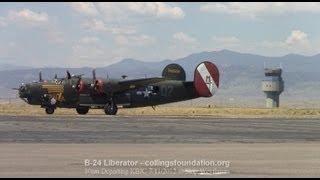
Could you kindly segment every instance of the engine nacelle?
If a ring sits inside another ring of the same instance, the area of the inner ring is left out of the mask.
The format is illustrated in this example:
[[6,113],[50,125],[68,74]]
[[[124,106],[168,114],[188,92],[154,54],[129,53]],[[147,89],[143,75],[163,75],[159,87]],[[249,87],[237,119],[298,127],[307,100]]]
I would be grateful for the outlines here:
[[97,79],[95,82],[95,87],[94,85],[95,91],[99,94],[105,93],[104,92],[104,84],[103,80]]
[[80,94],[85,92],[86,86],[85,82],[82,80],[80,80],[77,86],[77,92]]

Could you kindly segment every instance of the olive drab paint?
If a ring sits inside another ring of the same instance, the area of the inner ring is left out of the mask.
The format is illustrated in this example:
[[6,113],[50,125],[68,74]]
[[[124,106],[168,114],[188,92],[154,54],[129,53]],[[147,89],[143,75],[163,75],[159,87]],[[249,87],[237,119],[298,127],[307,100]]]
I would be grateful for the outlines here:
[[162,77],[145,78],[128,80],[123,78],[121,79],[97,78],[94,69],[92,73],[92,78],[85,78],[80,75],[71,75],[68,70],[65,78],[55,78],[50,81],[43,80],[41,75],[38,82],[30,83],[21,85],[19,89],[19,97],[29,104],[34,105],[41,105],[41,107],[46,109],[47,114],[52,114],[56,108],[75,108],[79,114],[86,114],[90,108],[98,108],[103,109],[107,115],[116,115],[118,106],[125,108],[152,106],[194,99],[200,97],[210,97],[215,94],[219,86],[219,72],[217,67],[209,61],[201,62],[195,69],[194,74],[194,81],[186,81],[186,74],[183,68],[177,64],[170,64],[165,67],[162,72]]

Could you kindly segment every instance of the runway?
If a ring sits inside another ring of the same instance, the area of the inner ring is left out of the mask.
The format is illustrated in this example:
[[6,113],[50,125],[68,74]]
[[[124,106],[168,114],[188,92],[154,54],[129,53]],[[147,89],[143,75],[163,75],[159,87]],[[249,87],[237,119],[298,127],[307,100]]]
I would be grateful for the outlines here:
[[72,117],[68,116],[42,116],[38,117],[28,116],[0,116],[0,143],[66,143],[153,143],[210,143],[225,142],[248,143],[269,143],[292,142],[320,142],[320,119],[241,119],[198,117],[169,117],[135,116],[130,117],[122,116],[76,116]]
[[[112,116],[54,116],[0,116],[0,177],[320,177],[320,159],[319,155],[320,147],[320,121],[316,119],[261,119],[194,117]],[[149,163],[161,161],[166,162],[200,161],[198,160],[213,161],[217,163],[213,165],[192,165],[180,166],[176,164],[168,167],[164,164],[155,167]],[[138,162],[135,166],[126,166],[94,163],[87,165],[87,160],[91,162],[130,161]]]

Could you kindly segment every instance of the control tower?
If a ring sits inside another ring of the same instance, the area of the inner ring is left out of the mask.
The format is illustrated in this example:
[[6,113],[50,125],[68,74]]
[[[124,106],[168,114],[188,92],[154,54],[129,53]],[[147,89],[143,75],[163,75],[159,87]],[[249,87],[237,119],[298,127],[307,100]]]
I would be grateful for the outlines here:
[[262,90],[266,95],[266,107],[269,108],[274,108],[279,107],[279,95],[283,92],[284,88],[284,82],[281,76],[282,72],[282,69],[280,68],[273,69],[269,68],[265,68],[265,77],[263,81],[262,82]]

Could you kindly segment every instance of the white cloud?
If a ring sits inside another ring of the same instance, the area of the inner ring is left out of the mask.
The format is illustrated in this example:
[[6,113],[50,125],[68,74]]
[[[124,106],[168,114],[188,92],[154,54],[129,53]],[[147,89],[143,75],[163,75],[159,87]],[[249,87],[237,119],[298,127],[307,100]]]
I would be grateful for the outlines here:
[[311,45],[311,43],[308,37],[307,33],[304,32],[300,30],[293,30],[288,36],[285,40],[279,41],[264,41],[256,46],[259,47],[265,48],[279,52],[284,52],[281,54],[296,53],[309,54],[317,51],[317,49]]
[[127,46],[145,46],[147,45],[154,44],[156,41],[157,40],[153,37],[147,35],[141,34],[143,35],[128,35],[130,36],[120,35],[116,36],[115,41],[117,44]]
[[7,25],[6,19],[4,17],[0,17],[0,27],[6,27]]
[[153,37],[139,33],[136,26],[139,26],[139,22],[145,22],[151,20],[151,21],[162,18],[165,19],[182,19],[185,15],[182,9],[169,3],[157,2],[100,2],[98,3],[94,3],[95,8],[99,12],[99,16],[87,20],[83,23],[83,27],[90,30],[103,33],[108,33],[116,35],[115,42],[120,45],[130,46],[133,44],[140,46],[153,43],[157,40]]
[[107,26],[102,20],[94,19],[88,21],[83,24],[84,27],[95,31],[106,32],[108,32],[114,34],[135,34],[136,32],[136,31],[135,27],[123,25],[122,26],[110,25],[108,28]]
[[286,39],[285,43],[289,46],[304,45],[309,45],[309,41],[306,33],[299,30],[295,30],[293,31],[292,31],[290,36]]
[[109,65],[118,61],[124,58],[131,57],[132,57],[134,53],[130,52],[130,49],[125,47],[124,48],[120,47],[115,49],[113,48],[108,47],[103,44],[98,42],[93,44],[91,43],[85,43],[77,42],[72,46],[72,50],[70,55],[65,62],[65,64],[70,66],[73,67],[81,67],[85,66],[96,67]]
[[9,47],[12,48],[16,46],[17,44],[15,42],[11,41],[10,43],[9,41]]
[[202,46],[201,45],[195,37],[190,36],[190,35],[183,32],[177,32],[172,35],[172,37],[171,42],[167,49],[168,49],[169,58],[180,58],[199,51],[202,51],[202,49],[198,49]]
[[173,39],[179,42],[191,44],[196,43],[197,41],[196,39],[183,32],[178,32],[172,35]]
[[213,36],[212,38],[213,42],[219,46],[224,48],[231,47],[239,45],[240,41],[237,37],[231,36]]
[[101,20],[95,19],[93,19],[84,23],[84,27],[92,29],[96,31],[107,31],[107,29],[104,22]]
[[89,46],[77,44],[72,47],[73,54],[77,55],[78,58],[83,58],[94,59],[102,57],[105,53],[102,48],[98,47]]
[[24,9],[19,11],[11,10],[9,11],[7,19],[8,21],[22,24],[33,25],[45,24],[46,23],[49,21],[49,17],[48,17],[47,13],[43,12],[37,13],[38,12],[34,12],[28,9]]
[[202,51],[218,51],[226,49],[229,50],[240,52],[254,52],[255,48],[256,48],[256,44],[251,42],[245,41],[247,40],[240,39],[236,36],[230,35],[221,35],[219,36],[215,35],[210,38],[209,45],[205,46],[202,46]]
[[68,59],[65,63],[70,66],[74,67],[93,66],[98,66],[110,61],[112,52],[110,49],[107,52],[107,48],[96,44],[95,45],[89,44],[77,43],[72,46],[72,50],[70,55]]
[[264,46],[271,48],[271,47],[280,48],[290,49],[297,48],[304,50],[310,48],[310,41],[309,41],[307,33],[304,32],[299,30],[293,30],[290,35],[285,39],[287,40],[279,41],[271,41],[273,42],[268,41],[264,41],[262,44]]
[[178,19],[183,18],[185,15],[181,8],[177,7],[173,7],[166,4],[162,2],[130,2],[132,3],[128,3],[128,9],[129,9],[134,12],[137,13],[144,15],[149,15],[159,17],[165,17],[169,18]]
[[221,13],[231,14],[254,18],[260,15],[267,14],[278,14],[276,15],[287,13],[320,13],[320,2],[233,2],[217,3],[219,2],[214,3],[208,3],[200,6],[200,10],[204,12]]
[[160,2],[101,2],[97,3],[87,2],[73,2],[69,4],[72,8],[72,9],[80,13],[90,16],[94,16],[101,15],[105,20],[112,21],[116,21],[135,17],[156,18],[160,18],[179,19],[184,18],[185,14],[183,10],[179,7],[170,5],[168,3]]
[[61,31],[60,31],[53,29],[48,29],[47,33],[46,31],[46,35],[47,37],[49,42],[56,43],[61,44],[59,43],[63,43],[65,42],[64,33]]
[[87,36],[85,37],[84,37],[80,39],[80,43],[88,44],[95,43],[99,41],[99,38],[92,36]]
[[140,16],[158,18],[162,18],[179,19],[184,18],[185,14],[181,8],[179,7],[172,6],[166,3],[160,2],[99,2],[101,3],[97,3],[97,6],[100,11],[103,15],[105,19],[110,20],[115,20],[131,18],[134,16]]
[[89,2],[71,2],[70,5],[74,10],[85,15],[91,16],[95,16],[98,15],[98,12],[94,4],[95,3]]
[[[215,50],[227,49],[236,51],[249,53],[260,54],[268,56],[280,56],[285,55],[291,53],[310,55],[319,52],[315,45],[315,43],[311,42],[308,38],[308,34],[300,30],[292,30],[289,34],[281,39],[270,41],[271,40],[259,41],[251,41],[241,40],[237,37],[233,36],[215,36],[211,37],[213,46],[208,50],[216,49]],[[201,48],[206,50],[206,47]]]
[[276,49],[280,50],[281,48],[281,50],[286,49],[286,43],[282,41],[263,41],[257,45],[259,46],[257,47],[261,47],[271,49]]

